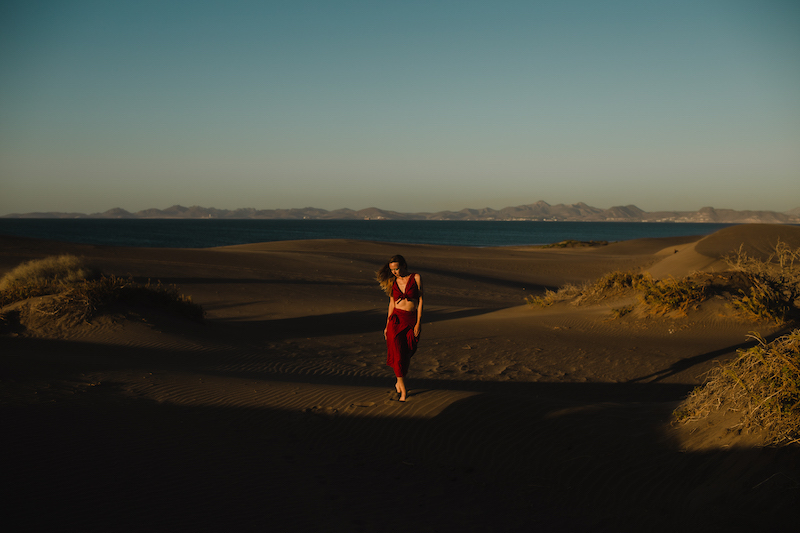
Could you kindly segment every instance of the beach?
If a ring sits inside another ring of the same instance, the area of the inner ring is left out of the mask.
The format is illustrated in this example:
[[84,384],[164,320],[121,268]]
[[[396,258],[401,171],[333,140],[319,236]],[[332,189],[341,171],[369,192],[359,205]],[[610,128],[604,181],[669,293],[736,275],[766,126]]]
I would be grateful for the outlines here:
[[[672,411],[714,366],[733,357],[755,331],[769,339],[787,330],[773,323],[747,321],[713,301],[685,315],[611,317],[619,302],[535,308],[524,303],[527,296],[593,280],[611,271],[645,270],[657,278],[726,270],[725,256],[740,248],[766,258],[777,239],[800,248],[800,227],[743,224],[707,236],[641,239],[594,247],[556,248],[524,247],[478,248],[336,240],[285,241],[205,249],[123,248],[0,236],[0,275],[28,260],[63,254],[77,255],[105,273],[175,286],[207,311],[202,324],[154,310],[136,309],[77,325],[42,319],[21,333],[0,335],[2,364],[0,410],[6,431],[3,466],[8,521],[26,524],[20,531],[554,531],[772,531],[796,522],[800,457],[796,447],[763,447],[759,432],[732,432],[724,415],[690,425],[673,422]],[[411,361],[408,402],[397,402],[383,336],[388,302],[372,275],[393,254],[402,254],[424,281],[424,316],[419,350]]]

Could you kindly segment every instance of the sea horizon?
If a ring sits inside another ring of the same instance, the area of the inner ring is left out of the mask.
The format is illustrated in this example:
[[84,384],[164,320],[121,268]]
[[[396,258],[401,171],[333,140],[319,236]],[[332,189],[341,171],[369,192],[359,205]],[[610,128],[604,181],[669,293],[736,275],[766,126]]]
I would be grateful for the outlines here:
[[263,242],[322,239],[340,239],[415,244],[480,247],[546,245],[570,240],[615,242],[633,239],[707,235],[734,223],[686,222],[643,222],[519,221],[373,220],[198,219],[0,219],[0,234],[106,246],[188,248],[206,248]]

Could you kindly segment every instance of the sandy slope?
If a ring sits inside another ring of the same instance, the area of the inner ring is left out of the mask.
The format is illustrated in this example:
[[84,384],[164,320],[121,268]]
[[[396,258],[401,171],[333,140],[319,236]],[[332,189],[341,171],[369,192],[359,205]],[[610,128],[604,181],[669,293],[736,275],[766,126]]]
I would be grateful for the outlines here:
[[[642,268],[664,275],[718,267],[721,256],[743,243],[758,251],[778,232],[781,240],[800,247],[800,228],[741,225],[704,238],[650,239],[613,244],[599,249],[544,250],[529,248],[481,249],[340,241],[277,242],[203,250],[121,249],[0,237],[0,273],[27,259],[68,252],[83,256],[107,272],[176,284],[209,312],[204,325],[147,313],[116,320],[106,317],[77,328],[52,324],[46,334],[0,337],[2,365],[1,411],[7,434],[3,468],[12,514],[25,519],[30,530],[215,531],[649,531],[770,530],[794,518],[799,487],[797,450],[758,448],[758,435],[739,436],[725,431],[723,421],[713,419],[690,428],[671,428],[669,413],[715,362],[731,356],[753,329],[769,335],[778,333],[773,326],[735,321],[713,306],[684,318],[609,320],[610,305],[585,307],[561,305],[537,311],[521,304],[527,294],[592,279],[609,271]],[[426,310],[420,349],[412,362],[409,402],[395,402],[382,336],[387,302],[370,275],[394,253],[403,253],[425,282]]]

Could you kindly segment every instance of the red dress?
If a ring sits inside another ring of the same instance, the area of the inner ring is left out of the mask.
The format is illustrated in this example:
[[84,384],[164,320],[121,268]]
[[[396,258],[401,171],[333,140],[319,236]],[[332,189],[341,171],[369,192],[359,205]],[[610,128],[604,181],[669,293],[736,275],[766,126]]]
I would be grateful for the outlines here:
[[[417,311],[405,311],[395,307],[388,321],[387,330],[387,365],[393,369],[397,377],[405,377],[408,371],[410,360],[417,348],[418,338],[414,334],[414,328],[417,322]],[[395,302],[402,299],[415,300],[419,299],[419,290],[415,278],[416,274],[411,273],[404,291],[400,291],[396,278],[392,288],[392,297]]]

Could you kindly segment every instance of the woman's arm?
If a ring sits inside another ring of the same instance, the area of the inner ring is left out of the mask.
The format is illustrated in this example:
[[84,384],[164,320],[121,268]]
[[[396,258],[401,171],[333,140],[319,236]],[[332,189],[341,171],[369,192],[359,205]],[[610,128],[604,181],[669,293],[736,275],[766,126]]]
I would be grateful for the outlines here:
[[394,310],[395,306],[395,301],[390,295],[389,302],[387,318],[386,326],[384,330],[384,336],[385,340],[387,338],[387,334],[389,318],[392,314]]
[[421,327],[423,310],[423,289],[420,275],[416,273],[415,279],[418,288],[419,294],[419,298],[417,306],[417,320],[414,329],[414,336],[419,337],[421,331]]

